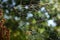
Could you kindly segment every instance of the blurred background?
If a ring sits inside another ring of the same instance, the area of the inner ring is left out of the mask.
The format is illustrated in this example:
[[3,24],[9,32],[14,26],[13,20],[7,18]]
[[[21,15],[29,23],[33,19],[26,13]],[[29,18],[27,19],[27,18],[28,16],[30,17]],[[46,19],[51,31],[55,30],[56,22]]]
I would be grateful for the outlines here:
[[4,14],[4,18],[6,19],[5,25],[10,31],[10,40],[60,40],[60,0],[0,0],[0,9],[2,9]]

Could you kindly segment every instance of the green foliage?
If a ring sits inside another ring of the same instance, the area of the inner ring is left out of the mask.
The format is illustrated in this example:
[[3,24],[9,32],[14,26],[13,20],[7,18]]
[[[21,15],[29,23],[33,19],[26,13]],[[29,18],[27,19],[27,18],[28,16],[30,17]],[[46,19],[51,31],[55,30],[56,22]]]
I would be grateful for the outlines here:
[[[18,0],[14,0],[15,4],[14,5],[12,0],[9,0],[5,2],[1,1],[0,0],[0,4],[3,6],[0,6],[2,10],[3,8],[4,14],[4,18],[6,18],[6,23],[4,24],[8,27],[6,28],[9,28],[11,32],[10,31],[11,36],[10,34],[10,40],[58,40],[60,36],[58,35],[60,35],[60,31],[57,30],[60,29],[60,28],[57,27],[60,27],[60,8],[59,4],[60,4],[59,0],[58,1],[54,0],[51,0],[53,3],[50,3],[50,0]],[[49,25],[51,26],[48,26],[48,20],[51,20],[49,19],[54,19],[54,21],[55,21],[57,25],[53,27],[54,26]],[[48,15],[50,16],[47,16]]]

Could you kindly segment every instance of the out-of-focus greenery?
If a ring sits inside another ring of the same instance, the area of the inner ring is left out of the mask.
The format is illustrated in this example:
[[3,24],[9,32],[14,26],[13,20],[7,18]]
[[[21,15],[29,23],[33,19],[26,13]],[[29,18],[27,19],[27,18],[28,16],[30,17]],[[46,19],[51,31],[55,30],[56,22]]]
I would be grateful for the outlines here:
[[0,0],[0,8],[3,9],[4,15],[5,20],[6,18],[6,24],[5,22],[6,27],[10,30],[10,40],[60,40],[60,0]]

